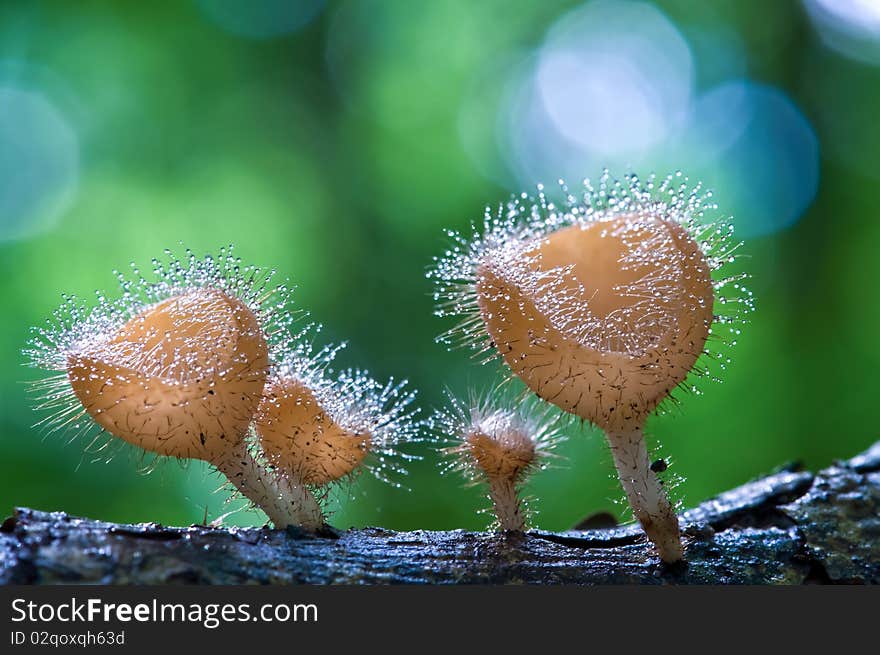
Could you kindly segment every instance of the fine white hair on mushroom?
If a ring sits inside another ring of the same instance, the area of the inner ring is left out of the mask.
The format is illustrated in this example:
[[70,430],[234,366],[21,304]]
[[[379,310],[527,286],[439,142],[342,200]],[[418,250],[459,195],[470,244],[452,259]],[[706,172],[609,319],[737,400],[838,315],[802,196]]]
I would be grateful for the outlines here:
[[90,308],[69,298],[46,327],[37,331],[27,352],[33,365],[61,373],[40,388],[43,394],[42,408],[49,410],[48,428],[59,430],[71,424],[82,424],[87,431],[92,422],[114,437],[161,457],[203,460],[211,464],[278,527],[297,525],[316,530],[324,521],[316,501],[304,486],[273,474],[254,447],[249,430],[271,370],[270,349],[283,336],[295,316],[289,309],[287,284],[273,284],[273,271],[243,266],[228,248],[221,251],[219,259],[209,256],[199,259],[189,250],[183,262],[167,250],[167,261],[153,260],[153,278],[148,280],[135,268],[133,279],[120,274],[121,298],[112,302],[100,295],[97,306]]
[[521,490],[534,471],[546,468],[550,459],[557,456],[552,452],[564,438],[558,413],[549,405],[536,403],[533,399],[499,397],[497,393],[478,395],[472,392],[466,402],[447,391],[448,406],[435,412],[428,423],[445,458],[440,469],[442,473],[459,472],[469,484],[487,484],[497,527],[506,530],[522,530],[533,513],[526,498],[521,498]]
[[[262,379],[267,374],[268,360],[253,350],[236,351],[234,341],[249,338],[262,353],[261,342],[272,343],[282,338],[297,315],[291,308],[290,288],[285,281],[275,282],[275,270],[243,265],[231,246],[220,249],[219,256],[198,257],[187,248],[182,258],[166,249],[164,259],[152,259],[150,274],[144,275],[134,262],[129,273],[116,272],[121,293],[115,298],[97,292],[96,302],[88,303],[72,295],[62,295],[63,301],[44,325],[35,328],[24,352],[31,366],[54,374],[31,384],[39,411],[46,413],[37,425],[49,433],[64,431],[72,440],[84,435],[94,435],[86,450],[109,451],[120,439],[103,439],[104,431],[90,418],[88,409],[72,390],[71,361],[77,357],[113,364],[116,374],[108,377],[106,389],[128,383],[133,387],[140,386],[119,370],[134,372],[144,380],[160,380],[171,385],[204,384],[207,396],[217,392],[211,381],[234,375],[241,405],[258,403]],[[142,417],[125,421],[139,426],[146,434],[136,435],[134,429],[126,440],[140,446],[139,440],[162,441],[162,426],[148,423],[144,411],[136,412]],[[185,445],[167,450],[182,459],[191,454]],[[97,365],[83,367],[83,376],[100,376]],[[155,319],[156,310],[168,307],[161,320]],[[248,422],[247,411],[242,408],[238,420]],[[118,407],[125,398],[118,397],[112,401]],[[229,411],[236,413],[236,402],[228,405]],[[218,312],[230,320],[220,322]],[[126,329],[129,333],[124,339],[118,336]],[[152,311],[153,320],[142,318]],[[229,299],[228,307],[219,300]]]
[[269,460],[279,474],[300,478],[320,499],[341,482],[351,481],[365,470],[378,479],[397,488],[402,488],[401,477],[407,475],[406,462],[421,458],[406,451],[406,447],[421,440],[417,409],[413,405],[417,392],[408,388],[407,380],[380,382],[361,369],[333,370],[332,364],[345,343],[316,348],[310,335],[320,326],[309,326],[292,341],[275,351],[277,365],[267,384],[263,399],[255,418],[255,431]]
[[[669,273],[674,265],[668,235],[639,233],[641,222],[657,217],[681,227],[696,244],[711,273],[715,296],[710,337],[691,373],[718,380],[716,365],[722,370],[729,361],[728,348],[735,344],[747,314],[753,310],[752,293],[742,284],[747,275],[732,271],[740,245],[734,238],[730,219],[720,214],[711,194],[678,172],[660,179],[652,175],[643,180],[632,173],[617,181],[606,170],[595,185],[585,179],[581,188],[573,191],[560,180],[560,198],[554,202],[540,184],[535,195],[523,193],[494,209],[487,207],[481,224],[472,225],[470,234],[448,231],[451,244],[442,257],[437,257],[428,275],[435,283],[436,315],[458,319],[458,323],[437,339],[450,347],[472,347],[485,362],[502,355],[486,328],[485,316],[481,312],[477,287],[482,270],[499,274],[536,304],[537,309],[564,337],[594,350],[621,352],[636,356],[647,352],[672,326],[674,312],[667,309],[683,300],[680,286],[673,284]],[[625,306],[606,313],[596,311],[584,294],[584,286],[573,273],[573,265],[542,266],[535,246],[556,232],[575,225],[584,229],[604,222],[609,224],[609,236],[630,246],[617,263],[620,270],[633,273],[613,289],[620,298],[628,299]],[[699,394],[699,388],[681,381],[680,388]],[[619,217],[627,217],[627,221],[612,222]]]
[[[736,259],[731,223],[718,215],[710,194],[677,172],[660,180],[652,176],[643,181],[633,174],[616,181],[605,171],[595,187],[587,180],[576,195],[561,182],[561,203],[550,201],[540,185],[536,196],[521,194],[495,212],[487,211],[481,228],[474,228],[471,238],[452,233],[453,245],[429,273],[435,280],[439,316],[457,315],[461,322],[441,338],[449,344],[460,342],[501,357],[510,370],[541,399],[604,429],[623,490],[633,511],[664,562],[675,563],[685,556],[676,514],[657,472],[652,469],[644,436],[645,421],[676,388],[695,389],[687,380],[707,373],[708,363],[728,361],[723,348],[736,342],[742,321],[752,308],[752,294],[741,285],[745,275],[727,272]],[[719,326],[729,331],[718,336]]]

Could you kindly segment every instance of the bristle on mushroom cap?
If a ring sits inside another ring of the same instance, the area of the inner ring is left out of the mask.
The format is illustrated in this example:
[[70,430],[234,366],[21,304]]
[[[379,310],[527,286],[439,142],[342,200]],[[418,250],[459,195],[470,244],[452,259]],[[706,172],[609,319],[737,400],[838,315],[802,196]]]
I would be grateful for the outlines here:
[[477,428],[465,437],[465,442],[478,467],[490,477],[499,477],[517,480],[536,462],[535,444],[527,435],[515,429],[497,433],[493,431],[487,432]]
[[289,323],[285,285],[268,286],[272,273],[241,266],[230,250],[222,250],[220,258],[197,259],[187,250],[188,259],[182,262],[169,254],[169,262],[153,260],[155,277],[148,281],[135,269],[135,280],[119,275],[123,297],[110,301],[99,295],[99,305],[89,309],[70,296],[45,328],[38,330],[26,352],[34,366],[60,373],[34,385],[42,396],[40,408],[53,411],[43,422],[52,430],[73,427],[87,433],[89,424],[96,424],[115,437],[161,456],[214,460],[244,438],[258,403],[269,371],[270,338]]
[[539,397],[607,429],[646,415],[685,378],[702,352],[712,321],[713,291],[710,271],[697,245],[679,225],[654,217],[626,215],[560,229],[532,246],[503,268],[488,262],[477,270],[477,298],[486,327],[507,364]]
[[241,301],[215,289],[196,289],[168,299],[146,309],[131,319],[105,341],[89,343],[85,349],[68,355],[67,376],[72,389],[84,408],[100,426],[115,436],[151,452],[166,456],[214,461],[229,449],[228,441],[241,440],[254,413],[267,376],[269,365],[267,344],[253,314]]
[[447,393],[450,404],[448,408],[436,412],[430,423],[438,441],[445,446],[442,451],[450,457],[443,470],[458,470],[469,480],[476,482],[502,478],[515,484],[523,482],[530,472],[539,467],[552,455],[552,450],[564,439],[548,407],[539,407],[532,401],[509,403],[492,398],[473,398],[467,403]]
[[305,485],[322,486],[353,473],[368,454],[371,444],[371,434],[348,431],[335,421],[309,388],[295,378],[272,378],[267,385],[255,421],[255,428],[264,451],[272,464],[285,471],[292,471]]
[[322,487],[355,474],[362,468],[394,486],[402,486],[393,477],[407,474],[402,462],[418,458],[402,451],[402,446],[419,440],[412,404],[416,392],[406,390],[406,381],[381,384],[361,370],[349,370],[336,374],[329,367],[341,346],[328,346],[314,353],[310,342],[301,333],[294,348],[283,354],[277,371],[270,379],[254,420],[254,430],[270,462],[281,472],[287,471],[303,483],[313,487]]
[[[751,308],[751,295],[739,285],[740,276],[712,276],[733,258],[729,225],[705,222],[705,211],[715,208],[698,186],[691,190],[684,179],[673,175],[656,185],[652,177],[644,184],[632,175],[620,183],[604,175],[597,191],[586,182],[581,199],[569,194],[561,207],[549,202],[541,190],[537,198],[519,197],[495,217],[488,213],[482,231],[469,240],[453,234],[458,244],[440,260],[431,275],[437,279],[438,314],[465,316],[461,324],[443,338],[450,343],[456,336],[480,349],[495,352],[538,396],[607,430],[639,422],[696,368],[714,322],[730,324],[735,335],[743,313]],[[733,286],[733,294],[715,297],[724,286]]]

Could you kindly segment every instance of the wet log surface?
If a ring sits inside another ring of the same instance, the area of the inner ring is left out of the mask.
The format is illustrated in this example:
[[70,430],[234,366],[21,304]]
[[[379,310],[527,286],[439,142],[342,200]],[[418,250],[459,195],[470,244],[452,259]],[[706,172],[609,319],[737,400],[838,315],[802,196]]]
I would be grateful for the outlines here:
[[635,525],[598,530],[558,532],[532,531],[520,536],[460,531],[395,532],[374,527],[317,536],[263,528],[166,527],[155,524],[121,525],[20,508],[0,527],[0,583],[39,584],[76,583],[141,584],[439,583],[724,584],[880,583],[880,442],[861,455],[816,473],[785,469],[725,493],[680,515],[687,542],[687,565],[670,568],[661,564]]

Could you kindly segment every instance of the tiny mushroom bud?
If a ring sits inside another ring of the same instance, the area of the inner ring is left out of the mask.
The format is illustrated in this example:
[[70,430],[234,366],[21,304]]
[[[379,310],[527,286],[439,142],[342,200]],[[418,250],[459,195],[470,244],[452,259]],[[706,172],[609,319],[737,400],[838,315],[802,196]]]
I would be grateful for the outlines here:
[[199,260],[189,252],[185,263],[172,257],[168,263],[153,262],[156,280],[147,282],[136,270],[134,282],[120,275],[123,297],[111,303],[100,296],[98,306],[88,311],[71,297],[55,314],[56,322],[38,331],[27,353],[36,367],[58,371],[59,375],[37,385],[43,396],[42,408],[54,411],[44,422],[53,429],[84,423],[87,432],[91,420],[110,435],[158,456],[203,460],[215,466],[245,496],[263,510],[278,527],[298,522],[299,492],[267,470],[253,454],[247,438],[248,429],[261,398],[270,367],[268,335],[289,323],[284,285],[268,287],[272,273],[242,267],[229,248],[217,261],[210,257]]
[[[699,185],[692,189],[680,174],[643,183],[633,175],[618,183],[604,173],[597,191],[586,181],[580,199],[563,187],[566,198],[560,206],[549,201],[540,186],[537,199],[522,195],[495,216],[488,212],[482,233],[469,240],[452,233],[459,246],[447,253],[432,273],[438,280],[439,315],[466,315],[456,332],[477,348],[499,354],[512,372],[541,398],[605,430],[622,485],[634,514],[666,563],[683,559],[678,520],[650,460],[642,431],[647,418],[694,371],[699,375],[698,358],[726,360],[705,348],[714,324],[726,324],[735,338],[745,311],[751,310],[751,295],[739,283],[743,276],[723,276],[716,274],[733,259],[732,229],[725,222],[705,222],[704,214],[715,207]],[[723,287],[733,287],[726,298],[715,295]]]
[[300,340],[297,346],[282,356],[277,372],[270,377],[255,417],[254,428],[262,449],[276,473],[307,494],[317,513],[303,524],[309,527],[323,520],[316,498],[323,499],[332,484],[352,478],[364,469],[400,488],[400,483],[390,481],[389,474],[406,474],[400,460],[417,459],[400,451],[399,446],[406,442],[417,442],[417,426],[410,406],[416,394],[405,390],[406,382],[381,384],[362,371],[346,371],[334,376],[329,365],[341,347],[327,347],[314,354],[306,340]]
[[432,422],[439,441],[452,444],[443,448],[443,452],[452,458],[445,468],[461,471],[470,482],[486,482],[499,530],[521,532],[526,528],[526,518],[520,492],[531,473],[542,466],[562,437],[546,420],[547,411],[533,412],[528,404],[517,407],[500,406],[487,399],[466,404],[450,395],[451,407],[437,412]]

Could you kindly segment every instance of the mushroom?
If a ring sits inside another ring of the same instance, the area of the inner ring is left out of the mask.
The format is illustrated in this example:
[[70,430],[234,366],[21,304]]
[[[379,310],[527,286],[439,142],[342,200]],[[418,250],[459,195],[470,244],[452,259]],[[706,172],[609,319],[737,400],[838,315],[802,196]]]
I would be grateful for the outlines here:
[[56,324],[39,331],[28,352],[34,365],[59,372],[58,376],[41,385],[44,407],[56,410],[45,422],[54,429],[79,424],[86,415],[112,436],[158,456],[208,461],[280,528],[296,522],[311,498],[287,479],[273,474],[253,451],[248,440],[248,428],[260,402],[270,367],[268,333],[285,324],[285,287],[267,288],[271,274],[248,268],[242,273],[238,260],[224,250],[218,263],[210,257],[198,261],[190,252],[188,264],[174,259],[164,266],[155,261],[157,282],[123,280],[123,298],[112,303],[102,299],[97,307],[88,312],[72,298],[56,314]]
[[345,371],[335,376],[328,366],[341,347],[327,347],[314,354],[310,345],[300,342],[299,346],[282,358],[277,371],[269,379],[254,420],[254,430],[267,460],[288,483],[307,493],[316,512],[301,516],[301,525],[307,528],[317,527],[324,521],[316,499],[323,499],[333,485],[351,479],[364,469],[398,487],[401,483],[390,480],[393,475],[406,473],[401,460],[411,460],[417,457],[401,452],[400,444],[417,441],[418,424],[414,421],[411,406],[416,394],[406,390],[406,382],[381,384],[362,371]]
[[[438,263],[432,274],[438,282],[439,315],[465,315],[457,331],[443,336],[448,341],[460,336],[478,348],[501,356],[511,372],[540,398],[601,428],[606,434],[621,483],[631,508],[664,562],[673,563],[684,558],[676,513],[652,467],[644,436],[645,419],[692,373],[700,374],[699,362],[714,324],[727,324],[735,336],[744,311],[751,310],[751,295],[738,283],[742,276],[723,276],[718,272],[733,259],[732,229],[726,223],[703,223],[704,212],[715,207],[697,185],[693,190],[678,173],[656,184],[653,177],[644,184],[633,175],[618,183],[605,173],[597,192],[587,181],[580,200],[568,193],[561,207],[549,202],[540,187],[537,199],[521,195],[495,216],[487,212],[482,233],[469,240],[454,234],[457,244]],[[716,294],[726,286],[734,289],[726,299]],[[735,310],[728,315],[715,315],[718,307]]]
[[528,404],[513,406],[486,399],[465,404],[448,393],[451,403],[450,408],[437,411],[431,422],[440,442],[448,444],[441,451],[450,458],[445,470],[459,470],[470,483],[486,483],[498,527],[501,531],[522,532],[526,526],[526,514],[521,496],[522,487],[533,472],[543,466],[563,437],[546,419],[546,411],[535,412]]

